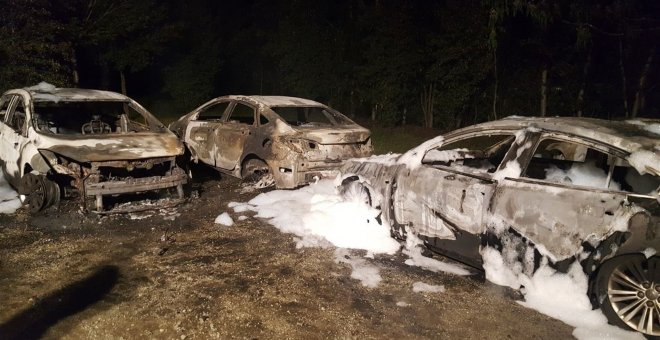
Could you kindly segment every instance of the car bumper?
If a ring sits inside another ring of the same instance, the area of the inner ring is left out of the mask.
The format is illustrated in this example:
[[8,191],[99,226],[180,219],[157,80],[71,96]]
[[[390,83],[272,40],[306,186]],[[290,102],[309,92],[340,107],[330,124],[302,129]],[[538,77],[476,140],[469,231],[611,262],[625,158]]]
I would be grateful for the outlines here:
[[316,161],[318,162],[301,160],[293,164],[273,164],[270,166],[273,172],[276,187],[282,189],[290,189],[305,185],[325,178],[335,178],[339,173],[339,169],[344,161]]

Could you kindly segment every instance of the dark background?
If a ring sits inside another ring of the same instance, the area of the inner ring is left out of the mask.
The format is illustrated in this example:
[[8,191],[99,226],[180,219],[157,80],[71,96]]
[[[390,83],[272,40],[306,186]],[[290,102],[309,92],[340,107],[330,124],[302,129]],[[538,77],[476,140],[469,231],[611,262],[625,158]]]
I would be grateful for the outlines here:
[[448,129],[511,115],[581,116],[614,119],[660,116],[660,0],[603,1],[548,1],[496,0],[489,1],[427,0],[411,1],[355,0],[312,1],[290,0],[179,1],[85,0],[57,1],[33,0],[0,0],[0,86],[2,91],[46,81],[59,86],[74,86],[124,91],[162,118],[178,116],[212,98],[227,94],[269,94],[305,97],[326,103],[359,120],[374,120],[383,125],[415,124]]

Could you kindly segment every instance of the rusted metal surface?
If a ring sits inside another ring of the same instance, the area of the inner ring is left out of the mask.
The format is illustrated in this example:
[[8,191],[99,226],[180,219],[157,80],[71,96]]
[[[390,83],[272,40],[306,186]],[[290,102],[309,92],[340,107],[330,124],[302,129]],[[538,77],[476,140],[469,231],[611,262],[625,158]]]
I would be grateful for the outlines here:
[[[276,96],[227,96],[217,98],[205,104],[171,124],[170,128],[184,141],[190,152],[193,161],[205,163],[224,173],[241,178],[247,175],[243,168],[249,159],[258,159],[266,163],[274,178],[276,188],[294,188],[313,181],[317,178],[332,177],[344,161],[351,158],[370,156],[373,151],[369,131],[324,105],[307,99]],[[332,123],[321,126],[293,126],[275,112],[275,108],[311,108],[328,111]],[[235,120],[232,115],[238,105],[251,108],[254,116],[253,122],[248,123]],[[224,103],[229,103],[225,113],[212,119],[204,116],[205,112]]]
[[[403,226],[428,239],[442,240],[443,245],[453,242],[480,247],[478,242],[465,242],[469,238],[491,234],[501,235],[512,230],[534,245],[552,261],[559,262],[572,258],[579,258],[586,248],[593,249],[616,233],[625,235],[610,256],[652,249],[660,250],[660,197],[658,193],[660,182],[657,161],[660,157],[660,135],[653,132],[659,122],[612,122],[589,119],[551,118],[538,119],[514,117],[450,132],[433,145],[414,151],[421,153],[418,161],[410,162],[406,155],[398,157],[350,160],[341,168],[342,178],[356,178],[370,190],[376,206],[380,206],[395,235]],[[493,166],[474,166],[485,153],[472,151],[468,145],[466,151],[442,150],[469,140],[494,138],[500,135],[498,163]],[[579,177],[569,178],[571,167],[588,168],[591,172],[581,175],[586,178],[604,180],[604,185],[582,184]],[[562,170],[554,165],[546,166],[538,177],[532,176],[533,164],[547,164],[540,161],[562,165],[573,164]],[[446,157],[439,161],[425,161],[433,149],[454,157]],[[463,254],[473,254],[472,263],[480,264],[478,248],[458,250]],[[586,159],[602,156],[602,168],[596,168]],[[567,178],[552,179],[543,177],[554,171],[561,171]],[[544,159],[542,146],[562,156]],[[591,261],[596,264],[606,259],[603,253]],[[633,158],[640,154],[646,156],[641,165]],[[638,168],[644,169],[646,173],[636,172]]]
[[[57,185],[64,198],[79,198],[82,206],[86,209],[86,196],[96,197],[96,210],[108,213],[104,208],[103,197],[148,192],[174,187],[182,199],[181,187],[187,180],[187,176],[175,163],[175,157],[184,153],[183,144],[152,115],[140,105],[129,98],[120,94],[106,91],[79,89],[61,89],[45,83],[32,87],[7,91],[2,97],[2,102],[7,103],[0,126],[2,169],[15,187],[26,173],[31,172],[43,176]],[[89,129],[90,123],[100,128]],[[22,121],[17,123],[16,117],[20,117]]]

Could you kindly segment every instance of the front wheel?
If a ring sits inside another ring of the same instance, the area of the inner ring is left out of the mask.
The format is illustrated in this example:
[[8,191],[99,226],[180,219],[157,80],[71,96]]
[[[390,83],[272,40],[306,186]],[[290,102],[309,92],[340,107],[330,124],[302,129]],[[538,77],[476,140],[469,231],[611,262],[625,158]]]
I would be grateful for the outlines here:
[[660,336],[660,257],[656,256],[647,259],[643,254],[633,254],[616,257],[608,261],[601,266],[596,277],[596,290],[598,301],[600,301],[601,309],[611,324],[626,328],[630,328],[649,336]]
[[58,184],[39,174],[33,173],[26,173],[21,179],[18,190],[20,194],[26,196],[26,200],[30,213],[36,213],[45,209],[59,202],[60,191]]

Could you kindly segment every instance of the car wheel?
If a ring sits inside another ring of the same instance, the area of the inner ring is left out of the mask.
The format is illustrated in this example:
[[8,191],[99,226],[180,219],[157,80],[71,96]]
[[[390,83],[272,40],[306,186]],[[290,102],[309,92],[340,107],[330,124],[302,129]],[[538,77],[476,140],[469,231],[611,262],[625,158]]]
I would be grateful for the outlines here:
[[616,257],[608,261],[601,266],[596,277],[596,292],[601,309],[611,324],[626,328],[630,328],[649,336],[660,336],[660,257],[656,256],[647,259],[643,254],[635,254]]
[[372,202],[371,196],[369,190],[364,184],[357,180],[346,183],[342,183],[342,188],[341,193],[345,200],[349,201],[360,202],[371,206]]
[[22,176],[19,186],[19,194],[26,196],[25,202],[27,203],[30,213],[36,213],[45,209],[55,204],[59,201],[60,191],[58,185],[45,177],[45,176],[33,173],[29,173]]
[[270,172],[268,165],[263,161],[259,159],[253,158],[244,162],[241,171],[241,175],[243,180],[250,182],[257,182],[265,176],[269,174]]

